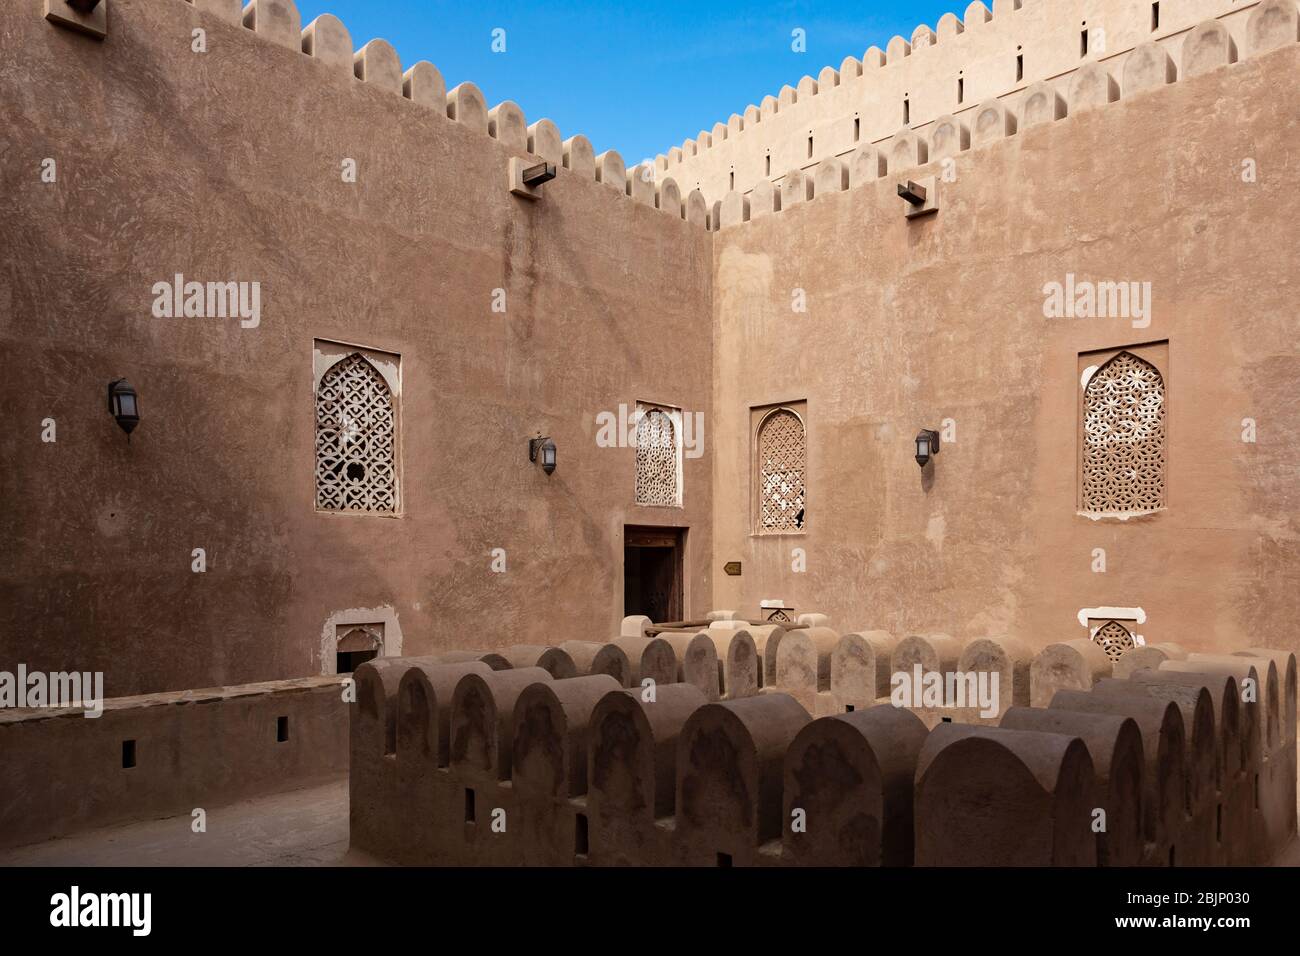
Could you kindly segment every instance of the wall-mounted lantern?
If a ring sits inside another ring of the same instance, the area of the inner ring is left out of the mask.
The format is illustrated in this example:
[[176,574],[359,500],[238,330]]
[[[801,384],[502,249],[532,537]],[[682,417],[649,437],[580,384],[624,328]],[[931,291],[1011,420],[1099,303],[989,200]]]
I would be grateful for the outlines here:
[[533,462],[537,461],[540,454],[543,469],[548,476],[556,470],[557,459],[556,444],[548,437],[539,437],[529,440],[529,460]]
[[933,456],[939,454],[940,444],[940,437],[938,431],[927,429],[923,429],[918,432],[915,441],[916,447],[915,458],[918,464],[923,469]]
[[111,382],[108,387],[109,405],[110,412],[128,437],[140,421],[137,393],[127,380],[123,378]]

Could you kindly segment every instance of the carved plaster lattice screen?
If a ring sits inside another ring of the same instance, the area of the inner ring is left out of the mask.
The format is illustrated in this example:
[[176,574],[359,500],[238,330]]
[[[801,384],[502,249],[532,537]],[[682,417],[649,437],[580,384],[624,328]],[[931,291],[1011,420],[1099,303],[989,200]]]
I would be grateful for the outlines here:
[[1084,439],[1082,481],[1082,510],[1095,513],[1127,513],[1155,511],[1165,506],[1165,386],[1156,367],[1129,352],[1120,352],[1106,363],[1089,379],[1084,398]]
[[637,403],[635,502],[642,505],[675,507],[681,505],[680,470],[681,460],[677,429],[671,413],[663,409]]
[[359,354],[353,353],[328,369],[319,382],[316,399],[316,473],[317,507],[324,510],[387,513],[396,512],[395,429],[394,405],[388,385],[372,364]]
[[769,414],[760,425],[757,435],[758,457],[757,463],[758,475],[757,525],[758,533],[782,533],[802,530],[804,521],[805,487],[806,434],[803,422],[792,410],[781,408]]
[[1127,651],[1135,646],[1132,636],[1124,626],[1115,621],[1109,621],[1095,632],[1092,640],[1100,646],[1112,662],[1117,661]]

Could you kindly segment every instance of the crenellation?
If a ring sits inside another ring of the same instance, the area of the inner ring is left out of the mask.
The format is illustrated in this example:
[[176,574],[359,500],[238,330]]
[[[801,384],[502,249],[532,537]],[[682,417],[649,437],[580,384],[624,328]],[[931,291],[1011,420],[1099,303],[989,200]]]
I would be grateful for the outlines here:
[[626,194],[626,169],[621,155],[616,150],[608,150],[595,157],[595,177],[596,181],[616,190],[621,194]]
[[816,168],[813,177],[814,185],[813,192],[815,197],[849,189],[850,176],[848,166],[837,158],[832,157],[822,161]]
[[250,0],[242,15],[243,26],[257,33],[270,41],[293,50],[302,52],[302,32],[301,17],[293,0]]
[[1019,127],[1023,129],[1061,119],[1067,115],[1067,107],[1065,99],[1054,85],[1048,81],[1037,81],[1026,89],[1022,97]]
[[[1240,49],[1249,18],[1272,24],[1263,33],[1290,36],[1294,26],[1286,6],[1270,6],[1266,15],[1258,1],[1240,6],[1228,0],[1190,0],[1164,15],[1159,30],[1152,31],[1147,9],[1119,0],[1107,0],[1099,10],[1080,0],[1063,0],[1063,4],[998,4],[993,12],[977,1],[966,9],[966,23],[947,13],[933,32],[923,24],[916,29],[917,49],[929,48],[924,57],[912,57],[913,44],[900,35],[891,39],[884,54],[874,47],[850,70],[825,67],[815,80],[810,74],[759,108],[760,124],[746,123],[747,136],[713,137],[694,154],[670,159],[668,169],[680,180],[698,181],[707,198],[734,188],[746,193],[761,179],[776,179],[774,169],[805,168],[832,156],[845,160],[862,143],[879,145],[892,141],[899,122],[931,139],[937,120],[954,116],[974,131],[972,109],[1001,101],[1006,112],[999,128],[1009,137],[1019,128],[1067,115],[1066,103],[1044,98],[1049,87],[1082,109],[1111,102],[1160,78],[1163,61],[1144,43],[1160,46],[1172,62],[1166,75],[1173,83],[1186,41],[1209,44],[1205,64],[1219,64],[1224,33],[1230,44]],[[1070,24],[1084,24],[1092,45],[1081,57],[1080,35]],[[858,84],[872,68],[880,71],[866,90]],[[1194,59],[1196,71],[1211,68]],[[813,155],[806,152],[809,137],[813,140]],[[1156,60],[1144,69],[1144,57]],[[1202,37],[1208,29],[1215,40]]]
[[993,19],[993,15],[981,0],[975,0],[967,6],[963,16],[963,23],[968,30],[982,27]]
[[521,108],[513,102],[508,100],[500,103],[490,109],[488,113],[488,134],[499,141],[511,153],[520,154],[528,152],[528,126]]
[[656,207],[674,217],[683,218],[683,207],[680,189],[673,177],[665,177],[654,184],[655,192],[655,203]]
[[1175,82],[1177,78],[1177,71],[1173,59],[1165,48],[1152,40],[1140,44],[1131,51],[1124,61],[1121,85],[1122,95],[1127,96]]
[[303,53],[336,70],[352,77],[354,69],[353,60],[354,51],[352,38],[343,23],[336,17],[330,14],[322,14],[301,31],[301,48]]
[[1014,135],[1017,130],[1016,113],[999,100],[989,100],[976,107],[975,116],[970,133],[970,146],[978,146]]
[[696,226],[708,227],[708,211],[706,202],[701,191],[697,188],[690,191],[687,198],[685,219]]
[[595,158],[592,145],[585,136],[579,134],[563,141],[563,166],[584,177],[595,179]]
[[1183,77],[1191,77],[1237,61],[1236,43],[1227,28],[1221,21],[1209,20],[1199,24],[1183,39],[1181,68]]
[[355,52],[353,59],[353,67],[356,78],[367,84],[398,96],[404,96],[404,80],[402,67],[396,50],[385,40],[377,38],[371,40]]
[[787,210],[800,203],[808,201],[813,198],[814,183],[811,177],[805,174],[803,170],[795,168],[787,172],[781,181],[781,210]]
[[446,110],[449,118],[476,131],[487,135],[489,127],[488,109],[482,93],[475,84],[466,80],[448,92]]
[[1246,28],[1247,47],[1251,55],[1262,53],[1300,40],[1300,11],[1293,0],[1262,0],[1251,13]]
[[1106,65],[1095,61],[1091,61],[1082,65],[1071,77],[1069,90],[1068,107],[1073,115],[1089,109],[1106,105],[1120,99],[1120,86]]
[[418,61],[403,73],[402,93],[405,98],[417,104],[430,108],[438,114],[446,116],[446,91],[445,82],[439,70],[429,61]]
[[560,131],[554,121],[544,118],[527,126],[527,151],[558,168],[566,165],[565,160],[565,148]]
[[944,115],[935,120],[931,130],[927,153],[930,160],[940,160],[955,156],[960,152],[970,148],[970,132],[963,119],[950,115]]
[[781,211],[781,191],[769,180],[765,179],[758,182],[750,194],[750,217],[754,219]]

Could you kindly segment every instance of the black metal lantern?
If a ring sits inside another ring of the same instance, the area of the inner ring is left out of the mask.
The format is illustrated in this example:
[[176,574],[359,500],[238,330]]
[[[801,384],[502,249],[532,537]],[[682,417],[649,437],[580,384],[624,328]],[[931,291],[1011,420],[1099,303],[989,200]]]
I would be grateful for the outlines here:
[[556,444],[548,437],[540,437],[529,440],[529,460],[536,463],[540,451],[543,470],[549,475],[555,471],[557,462]]
[[934,455],[939,454],[940,442],[939,432],[928,429],[923,429],[918,432],[915,441],[916,448],[915,459],[920,467],[924,468]]
[[128,437],[140,421],[137,393],[127,380],[123,378],[111,382],[108,389],[109,397],[109,410]]

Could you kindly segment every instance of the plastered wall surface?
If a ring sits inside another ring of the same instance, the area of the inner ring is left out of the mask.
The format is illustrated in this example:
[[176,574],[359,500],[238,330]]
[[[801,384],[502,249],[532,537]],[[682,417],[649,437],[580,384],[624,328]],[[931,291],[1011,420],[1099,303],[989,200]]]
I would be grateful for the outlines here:
[[[302,25],[288,0],[237,3],[115,0],[102,42],[48,24],[35,0],[1,9],[0,335],[12,373],[0,388],[7,414],[0,547],[0,659],[36,670],[104,670],[108,696],[329,673],[330,638],[340,623],[382,629],[385,654],[611,639],[622,616],[622,530],[625,524],[686,527],[686,616],[726,607],[756,618],[761,599],[828,614],[837,628],[1021,637],[1035,647],[1087,635],[1088,608],[1130,609],[1147,642],[1297,648],[1295,245],[1296,28],[1270,53],[1252,48],[1250,21],[1264,4],[1241,4],[1222,16],[1236,50],[1224,67],[1183,75],[1189,25],[1224,12],[1216,1],[1169,7],[1155,45],[1172,59],[1176,83],[1130,67],[1142,22],[1103,3],[1108,40],[1087,110],[1065,59],[1079,37],[1066,4],[1058,25],[1037,1],[938,23],[937,43],[878,66],[877,76],[916,77],[915,132],[890,139],[889,173],[865,180],[813,171],[815,197],[759,217],[738,188],[715,206],[687,179],[654,183],[504,102],[489,110],[470,83],[446,93],[431,64],[401,64],[381,40],[358,50],[337,20]],[[1078,514],[1081,374],[1094,354],[1133,346],[1159,356],[1167,388],[1167,509],[1121,522]],[[326,514],[315,510],[313,392],[319,355],[353,347],[384,355],[384,376],[398,384],[400,512],[393,517]],[[1021,126],[926,162],[956,60],[1007,66],[1000,22],[1034,24],[1051,55],[1026,55],[1026,83],[1048,78],[1069,116],[1025,124],[1026,97],[972,66],[965,102],[997,98]],[[704,455],[683,460],[681,509],[634,506],[634,449],[597,447],[598,417],[643,400],[705,415]],[[808,426],[808,522],[800,536],[752,536],[753,407],[804,401]],[[1150,321],[1044,319],[1046,282],[1150,282]],[[154,283],[186,280],[259,282],[260,320],[154,317]],[[538,201],[511,195],[507,161],[532,151],[560,168]],[[106,411],[106,384],[125,375],[139,391],[143,422],[128,442]],[[907,221],[898,181],[936,176],[936,214]],[[925,473],[910,458],[917,428],[955,428]],[[526,458],[526,440],[541,433],[556,440],[560,467],[550,478]],[[206,31],[206,53],[191,50],[194,28]],[[1243,443],[1244,419],[1257,423],[1258,441]],[[898,130],[881,118],[862,138]]]
[[[937,175],[939,210],[909,221],[892,176],[727,227],[716,235],[714,277],[716,562],[742,560],[743,575],[715,578],[715,605],[755,611],[761,599],[779,598],[799,610],[827,610],[840,630],[880,628],[897,634],[944,632],[964,640],[990,635],[1017,635],[1035,646],[1089,635],[1077,617],[1083,607],[1141,608],[1146,641],[1176,641],[1199,649],[1247,638],[1295,650],[1298,571],[1295,384],[1300,368],[1295,336],[1297,46],[1291,45],[956,154],[953,181],[944,183],[939,161],[909,170],[909,178]],[[1166,509],[1123,521],[1078,513],[1082,353],[1166,342]],[[807,400],[809,517],[803,535],[755,536],[750,512],[751,406]],[[1078,280],[1151,282],[1150,324],[1127,318],[1045,319],[1044,285]],[[952,419],[955,438],[923,472],[912,460],[914,434]],[[792,572],[794,547],[806,550],[806,573]],[[1255,444],[1242,442],[1247,417],[1260,429]],[[795,289],[806,292],[807,313],[791,310]],[[1094,572],[1094,548],[1105,551],[1105,573]],[[1242,180],[1249,159],[1260,175]]]
[[[314,58],[272,32],[281,3],[265,3],[257,30],[182,0],[114,0],[102,42],[50,25],[35,0],[0,7],[0,222],[0,338],[10,372],[0,390],[6,415],[0,532],[0,661],[34,670],[104,670],[107,696],[320,674],[334,667],[322,652],[322,628],[339,612],[371,607],[395,616],[406,655],[467,642],[482,647],[616,634],[621,616],[623,523],[687,526],[686,607],[699,614],[709,607],[711,461],[686,457],[682,509],[634,507],[634,449],[596,447],[597,415],[646,397],[710,414],[710,234],[595,180],[592,167],[563,169],[537,202],[510,195],[506,161],[527,151],[503,124],[496,139],[475,124],[463,90],[461,121],[401,95],[401,75],[372,48],[367,81],[320,41]],[[400,516],[329,515],[315,511],[313,347],[321,339],[400,355]],[[235,318],[154,318],[152,285],[181,273],[187,280],[260,282],[261,322],[245,329]],[[138,390],[143,421],[128,441],[107,411],[107,383],[123,376]],[[560,467],[549,477],[527,458],[527,440],[541,433],[557,442]],[[56,159],[57,183],[41,182],[42,159]],[[191,52],[193,29],[206,31],[207,53]],[[493,548],[505,549],[506,573],[492,573]],[[57,442],[41,442],[44,419],[56,421]],[[193,549],[205,549],[207,571],[192,572]],[[343,160],[356,160],[356,182],[343,182]],[[492,312],[493,290],[504,289],[505,314]]]

